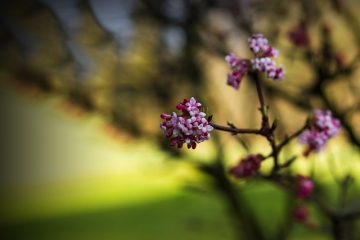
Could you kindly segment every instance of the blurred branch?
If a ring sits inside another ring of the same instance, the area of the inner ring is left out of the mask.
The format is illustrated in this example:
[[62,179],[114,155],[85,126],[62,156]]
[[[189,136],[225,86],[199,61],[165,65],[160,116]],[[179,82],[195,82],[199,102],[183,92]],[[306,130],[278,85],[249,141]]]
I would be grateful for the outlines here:
[[217,137],[215,137],[215,142],[217,146],[218,152],[215,160],[213,164],[203,164],[200,170],[207,174],[213,180],[215,189],[216,189],[228,204],[230,208],[229,210],[235,223],[235,228],[237,232],[237,239],[255,239],[260,240],[265,239],[260,227],[241,192],[242,191],[236,191],[235,188],[230,181],[226,173],[227,171],[224,165],[224,155],[223,148],[219,141]]

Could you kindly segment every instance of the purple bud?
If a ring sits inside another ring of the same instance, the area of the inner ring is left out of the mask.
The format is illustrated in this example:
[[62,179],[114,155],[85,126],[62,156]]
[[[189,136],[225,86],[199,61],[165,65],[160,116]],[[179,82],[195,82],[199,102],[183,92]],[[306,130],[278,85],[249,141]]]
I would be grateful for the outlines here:
[[240,160],[238,164],[229,169],[229,173],[237,178],[244,178],[252,176],[260,167],[261,165],[261,160],[264,158],[259,154],[252,154]]
[[293,212],[293,216],[296,217],[294,218],[301,222],[305,222],[308,218],[309,215],[308,210],[307,208],[303,206],[298,206],[300,207],[296,207]]
[[315,186],[312,180],[308,177],[302,176],[303,175],[298,175],[296,178],[297,196],[298,198],[303,199],[309,198],[313,191]]

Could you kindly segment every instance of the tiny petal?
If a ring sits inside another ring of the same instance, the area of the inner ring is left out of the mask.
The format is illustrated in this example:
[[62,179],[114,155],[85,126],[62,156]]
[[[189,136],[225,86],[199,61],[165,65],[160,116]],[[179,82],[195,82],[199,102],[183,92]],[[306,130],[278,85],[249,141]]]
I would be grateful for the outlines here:
[[273,77],[274,80],[280,80],[284,78],[285,73],[283,69],[284,68],[279,67],[281,68],[276,68],[275,71],[275,75]]
[[163,114],[160,115],[160,118],[165,119],[171,119],[171,115],[163,113]]

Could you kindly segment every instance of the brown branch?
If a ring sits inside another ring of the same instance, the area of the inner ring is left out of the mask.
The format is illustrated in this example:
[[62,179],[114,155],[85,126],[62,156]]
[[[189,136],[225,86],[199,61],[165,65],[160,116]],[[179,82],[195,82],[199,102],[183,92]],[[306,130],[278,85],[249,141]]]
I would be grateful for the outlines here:
[[271,146],[272,150],[272,156],[274,160],[273,173],[277,172],[280,168],[279,163],[279,156],[278,158],[279,152],[276,143],[274,132],[276,126],[274,127],[270,127],[270,125],[267,110],[268,107],[266,106],[264,98],[261,87],[260,80],[258,74],[252,74],[251,76],[255,83],[258,97],[260,104],[260,110],[262,117],[262,125],[261,130]]
[[263,135],[263,132],[261,130],[257,129],[242,129],[234,127],[228,127],[220,125],[214,123],[210,123],[211,126],[215,128],[214,129],[222,131],[230,132],[234,134],[252,134]]
[[279,151],[292,140],[298,137],[304,130],[308,128],[308,124],[306,123],[302,128],[295,132],[291,135],[286,137],[285,138],[277,147],[278,151]]
[[252,74],[251,73],[251,77],[255,83],[257,93],[260,105],[260,110],[262,117],[262,128],[265,129],[269,128],[269,121],[267,113],[267,106],[266,106],[260,83],[259,75],[256,73]]

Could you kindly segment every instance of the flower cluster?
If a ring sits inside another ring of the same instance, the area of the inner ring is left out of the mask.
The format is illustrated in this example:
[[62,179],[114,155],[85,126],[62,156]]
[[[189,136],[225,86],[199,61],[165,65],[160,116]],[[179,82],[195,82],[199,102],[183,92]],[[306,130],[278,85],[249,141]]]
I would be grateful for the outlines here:
[[259,154],[252,154],[240,160],[238,164],[233,167],[229,170],[229,173],[237,178],[244,178],[252,176],[260,167],[263,158],[264,157]]
[[227,74],[227,84],[238,90],[241,80],[249,71],[265,72],[269,78],[276,80],[281,80],[284,76],[284,71],[282,67],[277,67],[273,59],[271,58],[277,58],[279,54],[279,51],[273,47],[269,45],[268,40],[261,34],[253,34],[248,40],[249,48],[253,53],[255,57],[252,59],[242,59],[231,53],[224,58],[228,63],[231,69],[231,73]]
[[279,67],[276,67],[275,62],[269,57],[266,57],[262,58],[256,58],[252,60],[251,61],[253,70],[256,70],[260,72],[265,72],[269,78],[273,78],[275,80],[279,80],[283,78],[284,76],[284,72],[283,68]]
[[271,58],[277,58],[279,54],[278,50],[268,44],[268,40],[261,34],[253,34],[248,40],[249,45],[250,49],[254,54],[255,58],[251,60],[252,65],[252,69],[255,71],[265,72],[269,78],[273,78],[275,80],[281,80],[284,76],[284,71],[282,67],[277,67],[275,63]]
[[328,110],[324,111],[320,110],[315,110],[312,118],[310,121],[310,129],[303,131],[299,137],[300,143],[308,145],[308,149],[304,152],[305,157],[313,151],[318,152],[322,150],[325,146],[328,140],[339,132],[341,125],[339,120],[333,117],[331,112]]
[[328,137],[332,137],[336,135],[339,132],[341,125],[339,120],[333,117],[331,111],[327,110],[324,111],[320,110],[315,110],[314,113],[313,119],[314,125],[318,130],[324,132]]
[[315,186],[312,180],[308,177],[300,175],[299,174],[296,178],[296,189],[297,189],[296,193],[298,198],[303,199],[309,198],[313,191]]
[[197,144],[206,140],[210,139],[210,133],[213,129],[213,128],[205,117],[207,115],[201,111],[201,103],[197,102],[193,97],[189,99],[185,99],[175,107],[182,112],[181,116],[174,112],[171,114],[166,114],[164,113],[159,116],[165,121],[159,124],[165,135],[170,141],[170,145],[181,148],[185,142],[188,148],[192,148],[195,149]]
[[249,47],[256,57],[264,58],[265,57],[274,57],[274,58],[278,57],[279,53],[278,50],[269,45],[268,40],[269,39],[265,38],[262,34],[253,34],[248,40]]
[[227,75],[227,84],[231,86],[236,89],[239,89],[239,86],[242,79],[246,74],[249,70],[248,64],[249,66],[249,64],[248,60],[238,58],[235,54],[230,54],[225,57],[225,59],[229,64],[232,71],[232,72]]

